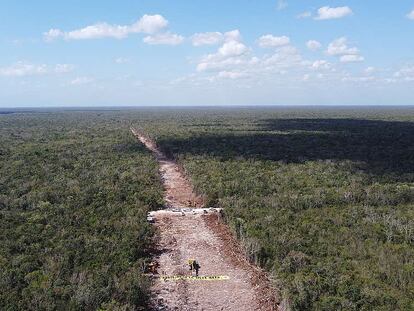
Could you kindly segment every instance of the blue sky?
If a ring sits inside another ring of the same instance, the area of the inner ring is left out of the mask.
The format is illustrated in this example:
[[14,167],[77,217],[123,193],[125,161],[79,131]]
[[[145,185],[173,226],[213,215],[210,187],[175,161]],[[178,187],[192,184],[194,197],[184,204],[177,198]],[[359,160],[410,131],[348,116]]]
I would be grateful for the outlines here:
[[2,0],[0,14],[0,107],[59,106],[198,105],[405,105],[414,104],[414,0],[342,1],[265,0],[211,1],[126,0],[45,1]]

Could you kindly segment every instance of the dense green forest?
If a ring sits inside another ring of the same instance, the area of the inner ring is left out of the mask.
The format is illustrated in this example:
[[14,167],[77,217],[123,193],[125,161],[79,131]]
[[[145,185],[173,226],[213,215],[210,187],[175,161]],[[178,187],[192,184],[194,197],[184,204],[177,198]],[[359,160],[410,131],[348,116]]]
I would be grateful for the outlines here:
[[153,116],[150,123],[142,119],[137,121],[157,142],[164,151],[178,160],[189,174],[200,193],[205,194],[208,205],[224,207],[226,220],[243,244],[250,259],[269,271],[293,310],[414,310],[414,108],[308,108],[212,109],[168,111]]
[[100,112],[84,111],[77,112],[43,111],[0,115],[0,310],[144,310],[148,297],[148,280],[142,276],[142,264],[147,258],[153,231],[146,221],[146,213],[163,205],[162,188],[158,175],[158,166],[152,156],[131,135],[124,114],[107,111]]
[[0,310],[144,310],[148,297],[148,280],[142,276],[142,263],[149,255],[150,243],[154,233],[145,221],[146,211],[162,207],[162,189],[155,160],[130,134],[128,126],[133,125],[146,131],[169,156],[176,158],[189,174],[199,193],[205,195],[207,205],[225,207],[225,219],[242,243],[250,260],[268,270],[292,310],[414,310],[414,108],[159,108],[103,111],[29,111],[0,115]]

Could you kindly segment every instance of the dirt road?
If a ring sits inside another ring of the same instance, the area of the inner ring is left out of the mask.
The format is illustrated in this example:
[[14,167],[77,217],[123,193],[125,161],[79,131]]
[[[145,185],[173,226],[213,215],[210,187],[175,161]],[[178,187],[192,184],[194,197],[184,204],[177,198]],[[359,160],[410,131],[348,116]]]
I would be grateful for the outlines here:
[[194,192],[191,184],[181,171],[175,162],[167,158],[159,151],[154,143],[137,130],[131,129],[134,135],[149,149],[153,152],[160,164],[160,173],[164,183],[167,206],[165,210],[151,213],[160,234],[159,240],[157,244],[158,255],[156,260],[159,264],[158,272],[160,276],[190,276],[191,274],[187,265],[188,259],[197,259],[201,265],[200,276],[222,276],[229,279],[215,280],[165,280],[157,278],[152,289],[154,295],[153,306],[154,310],[235,310],[239,311],[266,310],[276,310],[274,294],[264,273],[250,264],[245,260],[241,250],[227,228],[221,223],[218,210],[203,209],[203,201]]

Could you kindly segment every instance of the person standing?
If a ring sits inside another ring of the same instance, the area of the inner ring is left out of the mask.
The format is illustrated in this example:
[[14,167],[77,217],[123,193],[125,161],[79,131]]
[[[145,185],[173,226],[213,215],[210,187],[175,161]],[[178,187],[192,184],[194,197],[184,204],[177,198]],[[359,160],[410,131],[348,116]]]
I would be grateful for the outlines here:
[[197,278],[199,274],[199,270],[201,267],[196,260],[193,265],[194,265],[194,269],[196,272],[196,276]]
[[199,270],[201,267],[198,262],[194,259],[190,259],[188,262],[190,269],[190,271],[194,271],[196,272],[196,276],[197,278],[199,274]]

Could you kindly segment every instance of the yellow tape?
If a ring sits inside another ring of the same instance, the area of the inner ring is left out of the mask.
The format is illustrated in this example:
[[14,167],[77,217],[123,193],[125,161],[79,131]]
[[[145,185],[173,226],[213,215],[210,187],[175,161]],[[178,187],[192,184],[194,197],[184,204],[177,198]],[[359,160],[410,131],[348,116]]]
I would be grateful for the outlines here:
[[169,281],[188,280],[204,280],[208,281],[223,280],[228,280],[231,278],[228,276],[197,276],[199,277],[193,276],[164,276],[166,277],[161,276],[160,279],[163,281]]

